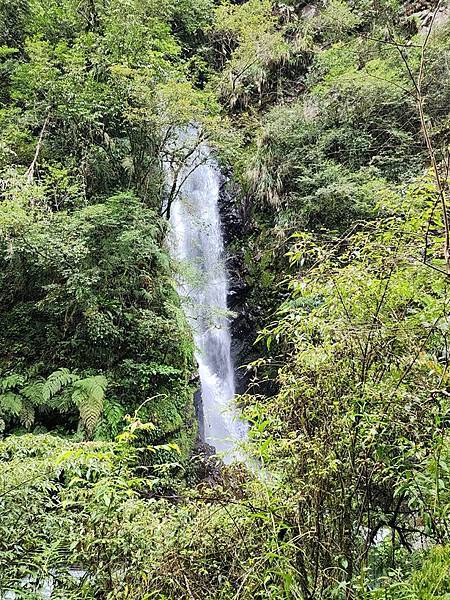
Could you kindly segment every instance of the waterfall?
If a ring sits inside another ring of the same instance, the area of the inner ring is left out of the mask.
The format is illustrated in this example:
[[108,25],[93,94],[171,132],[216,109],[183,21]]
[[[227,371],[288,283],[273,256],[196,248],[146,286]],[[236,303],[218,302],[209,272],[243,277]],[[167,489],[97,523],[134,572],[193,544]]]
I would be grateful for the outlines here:
[[[201,144],[188,154],[176,176],[177,191],[170,207],[171,239],[171,252],[185,273],[177,285],[185,307],[185,311],[193,332],[196,349],[195,356],[198,363],[201,388],[202,410],[200,429],[206,442],[222,454],[225,462],[244,459],[239,447],[241,441],[246,437],[247,425],[241,420],[239,411],[234,401],[235,392],[234,367],[231,355],[231,344],[227,308],[228,280],[224,256],[224,247],[218,202],[220,191],[221,174],[206,145]],[[194,128],[185,134],[179,133],[178,148],[182,142],[194,142]],[[173,169],[166,165],[166,171],[170,184],[174,181]]]

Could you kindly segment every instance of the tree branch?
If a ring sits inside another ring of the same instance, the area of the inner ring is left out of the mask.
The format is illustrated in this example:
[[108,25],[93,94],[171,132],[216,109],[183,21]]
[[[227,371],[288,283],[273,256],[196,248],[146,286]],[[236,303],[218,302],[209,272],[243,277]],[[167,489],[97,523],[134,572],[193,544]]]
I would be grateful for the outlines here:
[[40,152],[43,144],[43,140],[50,118],[49,112],[46,117],[40,133],[36,147],[35,153],[32,161],[28,169],[26,174],[28,183],[33,184],[35,171]]

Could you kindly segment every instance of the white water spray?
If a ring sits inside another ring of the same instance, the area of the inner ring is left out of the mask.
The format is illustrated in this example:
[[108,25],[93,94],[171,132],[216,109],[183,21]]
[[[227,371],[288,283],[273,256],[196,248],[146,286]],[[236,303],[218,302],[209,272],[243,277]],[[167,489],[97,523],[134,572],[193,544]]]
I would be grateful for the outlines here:
[[[247,434],[247,424],[241,420],[239,411],[234,401],[235,392],[234,369],[231,357],[231,341],[227,312],[228,281],[224,258],[224,247],[218,203],[220,190],[220,173],[206,146],[201,143],[184,163],[176,178],[177,194],[170,207],[170,220],[172,227],[172,251],[175,258],[182,263],[189,274],[179,284],[179,292],[184,301],[187,316],[193,331],[200,377],[203,418],[201,425],[205,441],[222,454],[225,462],[245,459],[239,446]],[[173,183],[173,170],[167,167],[168,180]],[[180,137],[181,141],[192,140],[192,130],[186,137]]]

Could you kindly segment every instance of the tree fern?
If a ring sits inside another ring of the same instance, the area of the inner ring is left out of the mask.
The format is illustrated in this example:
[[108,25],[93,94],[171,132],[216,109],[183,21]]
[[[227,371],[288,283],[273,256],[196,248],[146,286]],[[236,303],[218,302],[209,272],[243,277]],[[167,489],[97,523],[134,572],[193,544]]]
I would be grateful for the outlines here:
[[35,419],[35,411],[33,406],[28,402],[22,402],[22,409],[19,415],[18,415],[20,422],[25,428],[30,429],[34,423]]
[[86,437],[91,437],[103,411],[104,397],[107,385],[107,381],[105,377],[100,375],[90,377],[76,381],[73,385],[74,390],[72,395],[72,399],[79,409],[81,423],[86,433]]
[[21,385],[23,385],[26,379],[22,374],[12,373],[1,379],[0,380],[0,391],[5,392],[11,390]]
[[68,386],[62,390],[50,400],[46,404],[50,410],[55,410],[63,414],[73,411],[73,401],[72,397],[73,389],[73,383],[72,386]]
[[32,406],[37,406],[43,403],[43,396],[44,380],[38,380],[30,383],[20,389],[20,394],[26,398]]
[[18,394],[12,391],[8,391],[0,395],[0,407],[2,414],[16,417],[19,416],[23,408],[22,397]]
[[107,381],[105,377],[98,375],[81,379],[79,375],[71,372],[66,368],[62,368],[50,374],[47,379],[37,378],[30,380],[27,375],[12,373],[0,380],[0,415],[7,425],[11,421],[18,422],[27,428],[31,427],[35,421],[36,408],[41,414],[56,410],[61,413],[73,410],[73,403],[78,408],[80,415],[80,422],[86,433],[87,438],[91,436],[103,411],[104,398]]
[[43,402],[47,402],[64,387],[77,381],[78,376],[71,372],[66,368],[61,368],[50,375],[44,383],[42,389],[42,398]]

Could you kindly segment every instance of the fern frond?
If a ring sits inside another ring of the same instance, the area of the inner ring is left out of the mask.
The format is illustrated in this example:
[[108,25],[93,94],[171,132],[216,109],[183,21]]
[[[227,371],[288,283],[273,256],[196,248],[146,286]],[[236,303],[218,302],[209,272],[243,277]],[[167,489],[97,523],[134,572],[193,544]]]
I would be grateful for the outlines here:
[[44,383],[42,389],[42,399],[45,403],[52,398],[56,394],[64,387],[77,381],[78,380],[78,376],[72,373],[66,368],[61,368],[50,375]]
[[86,433],[86,437],[91,437],[103,411],[104,397],[107,384],[107,379],[103,376],[99,375],[90,377],[74,382],[73,386],[74,390],[72,395],[72,399],[79,409],[81,423]]
[[21,423],[24,427],[28,429],[34,424],[35,416],[35,411],[32,405],[28,403],[23,403],[21,411],[19,415],[19,419]]
[[32,405],[36,406],[40,405],[43,401],[43,393],[44,381],[35,381],[31,383],[20,389],[20,394],[26,398]]
[[73,411],[73,401],[72,397],[73,391],[73,385],[64,389],[50,400],[46,405],[51,410],[55,410],[61,413],[67,413]]
[[3,415],[17,416],[21,413],[23,406],[22,398],[20,395],[10,391],[8,391],[5,393],[0,395],[0,410]]
[[23,385],[26,379],[25,376],[15,373],[13,373],[0,380],[0,391],[5,392],[13,389],[18,386]]

